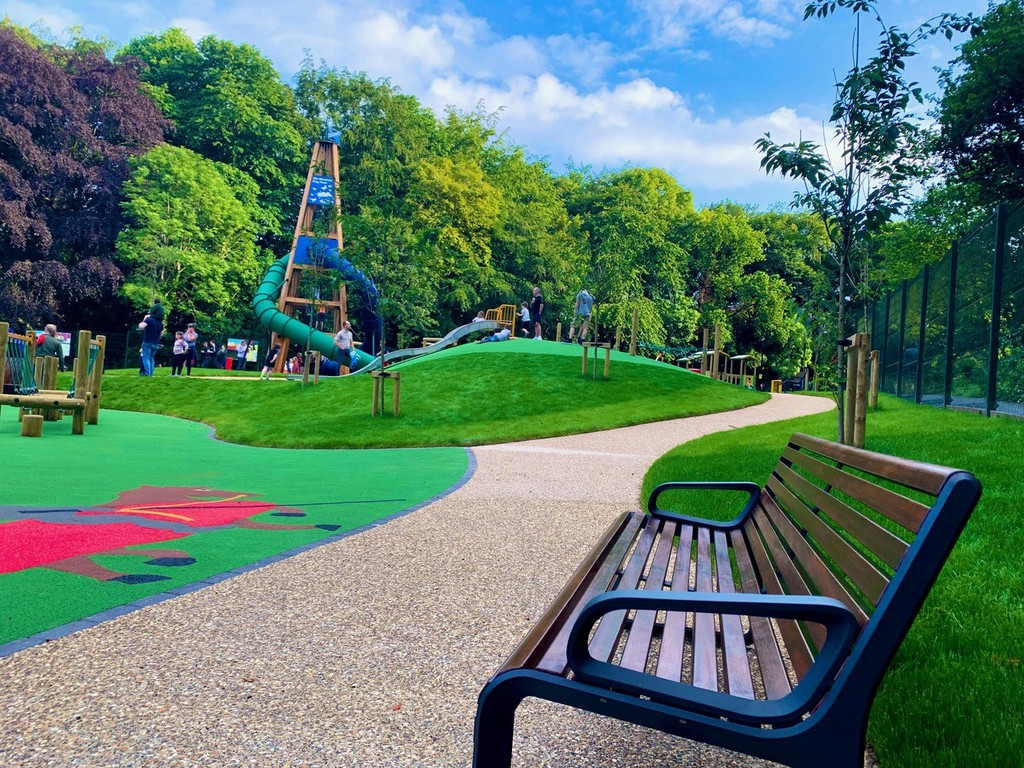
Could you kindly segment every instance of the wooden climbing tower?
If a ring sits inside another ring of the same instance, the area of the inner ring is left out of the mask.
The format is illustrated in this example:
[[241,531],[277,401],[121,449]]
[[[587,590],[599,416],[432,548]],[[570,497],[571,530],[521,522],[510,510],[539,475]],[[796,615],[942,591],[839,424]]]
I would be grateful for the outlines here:
[[[309,298],[302,288],[303,275],[318,268],[326,261],[336,260],[343,246],[340,217],[339,166],[339,145],[333,141],[324,139],[314,143],[301,204],[295,227],[292,246],[278,304],[279,310],[292,318],[297,315],[303,322],[310,322],[310,304],[314,304],[315,324],[324,326],[320,329],[333,335],[347,318],[347,305],[345,285],[341,281],[334,285],[329,295]],[[276,371],[281,372],[288,358],[289,338],[274,332],[270,344],[280,344],[281,351],[276,364]]]

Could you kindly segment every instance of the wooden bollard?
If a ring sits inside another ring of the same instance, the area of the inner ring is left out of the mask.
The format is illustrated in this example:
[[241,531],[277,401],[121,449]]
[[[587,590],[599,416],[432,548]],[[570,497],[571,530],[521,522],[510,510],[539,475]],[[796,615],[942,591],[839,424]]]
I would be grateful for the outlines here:
[[556,332],[555,336],[556,340],[560,342],[562,339],[562,323],[559,321],[556,326]]
[[865,446],[866,420],[866,415],[868,399],[868,367],[870,340],[869,334],[856,334],[856,340],[857,374],[856,383],[853,442],[854,447],[862,448]]
[[32,414],[24,414],[21,424],[21,436],[30,437],[41,437],[43,428],[44,419],[42,415]]
[[637,342],[637,337],[639,318],[639,308],[635,307],[633,311],[632,319],[630,343],[629,348],[629,356],[636,356]]

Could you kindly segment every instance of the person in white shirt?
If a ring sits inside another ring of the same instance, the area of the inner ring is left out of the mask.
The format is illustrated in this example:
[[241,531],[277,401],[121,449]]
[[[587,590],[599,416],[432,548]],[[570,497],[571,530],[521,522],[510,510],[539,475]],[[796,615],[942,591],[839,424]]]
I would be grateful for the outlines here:
[[353,337],[350,324],[347,320],[343,322],[342,327],[336,335],[333,343],[338,350],[337,356],[341,375],[347,375],[350,371]]

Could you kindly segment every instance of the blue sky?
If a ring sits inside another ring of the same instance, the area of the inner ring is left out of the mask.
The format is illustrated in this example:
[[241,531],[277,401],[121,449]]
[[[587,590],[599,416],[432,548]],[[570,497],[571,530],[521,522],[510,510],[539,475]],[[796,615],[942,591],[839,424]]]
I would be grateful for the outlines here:
[[[493,0],[307,0],[297,3],[275,0],[0,0],[0,13],[25,26],[41,22],[59,37],[67,28],[80,25],[85,35],[123,43],[139,35],[179,25],[197,39],[207,34],[255,45],[274,62],[286,81],[295,74],[306,50],[329,65],[386,78],[440,113],[449,105],[464,109],[502,110],[500,124],[510,138],[559,172],[569,161],[599,169],[625,166],[662,166],[693,192],[698,206],[728,199],[765,208],[791,200],[794,183],[764,176],[752,143],[768,130],[776,140],[819,139],[833,99],[833,82],[851,67],[852,16],[843,10],[827,20],[801,20],[805,0],[583,0],[500,2]],[[879,0],[886,23],[908,28],[944,10],[984,13],[985,0]],[[945,65],[955,52],[945,41],[925,45],[911,71],[929,89],[934,83],[933,67]],[[879,28],[865,19],[863,30],[866,53],[873,49]]]

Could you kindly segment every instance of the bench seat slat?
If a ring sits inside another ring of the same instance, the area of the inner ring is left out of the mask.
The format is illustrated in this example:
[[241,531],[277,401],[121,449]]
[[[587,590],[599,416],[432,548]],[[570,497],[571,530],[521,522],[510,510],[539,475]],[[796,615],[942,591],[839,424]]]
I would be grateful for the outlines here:
[[[809,594],[805,586],[803,591],[784,590],[769,553],[773,546],[778,547],[778,540],[774,533],[763,512],[758,507],[751,516],[751,524],[747,529],[747,536],[754,559],[760,573],[765,592],[769,594],[783,595],[788,593]],[[797,679],[802,679],[813,662],[812,652],[798,624],[791,620],[777,620],[777,624]],[[766,526],[768,537],[762,538],[765,528]],[[785,552],[781,552],[784,558],[788,558]]]
[[[641,672],[645,671],[654,633],[657,611],[637,611],[632,623],[620,663],[622,667]],[[663,590],[673,546],[673,541],[676,531],[676,522],[664,520],[658,542],[644,586],[645,590],[658,591]],[[653,520],[647,524],[653,528],[657,524]]]
[[807,454],[788,448],[783,451],[783,458],[860,502],[910,531],[917,532],[929,508],[918,502],[827,464]]
[[[725,692],[753,700],[754,694],[745,638],[741,620],[738,615],[722,614],[720,618],[723,641],[723,648],[725,680]],[[732,571],[727,533],[717,530],[714,536],[718,589],[719,593],[735,593],[734,578]]]
[[[621,610],[607,613],[601,620],[589,645],[590,651],[594,658],[604,661],[610,661],[619,643],[625,625],[626,611]],[[655,542],[657,529],[657,525],[646,525],[643,530],[615,588],[629,590],[638,588],[646,564]]]
[[809,481],[781,462],[775,470],[789,486],[872,552],[887,565],[895,569],[908,548],[907,542],[892,533]]
[[802,434],[795,434],[789,443],[828,457],[842,464],[935,496],[949,477],[958,470],[945,467],[870,452],[866,450],[843,445]]
[[[614,578],[631,542],[643,519],[639,513],[633,512],[620,516],[612,525],[576,571],[542,617],[502,666],[501,670],[531,666],[561,675],[567,667],[566,648],[568,637],[573,623],[587,601],[593,597],[606,591]],[[572,602],[573,596],[583,584],[587,585],[578,599]]]
[[[750,616],[749,620],[756,656],[767,700],[780,699],[791,691],[790,683],[770,620],[764,617]],[[756,594],[761,592],[757,579],[751,557],[748,541],[742,530],[734,530],[730,535],[743,593]]]
[[[692,684],[697,687],[709,690],[718,690],[718,678],[717,669],[718,665],[714,621],[713,614],[698,613],[694,615],[693,638],[693,667]],[[713,592],[711,551],[709,528],[702,527],[697,530],[697,547],[696,592]]]
[[[682,667],[686,642],[686,615],[682,612],[668,612],[662,636],[662,643],[656,671],[658,677],[678,682],[682,677]],[[679,531],[679,543],[677,548],[671,583],[672,591],[687,592],[689,585],[691,556],[694,528],[684,524]]]
[[817,547],[834,560],[841,571],[847,575],[852,582],[871,602],[872,606],[876,605],[882,593],[888,585],[888,579],[860,553],[816,515],[789,489],[774,475],[767,481],[767,487],[775,495],[777,503],[784,507],[789,514],[813,539]]

